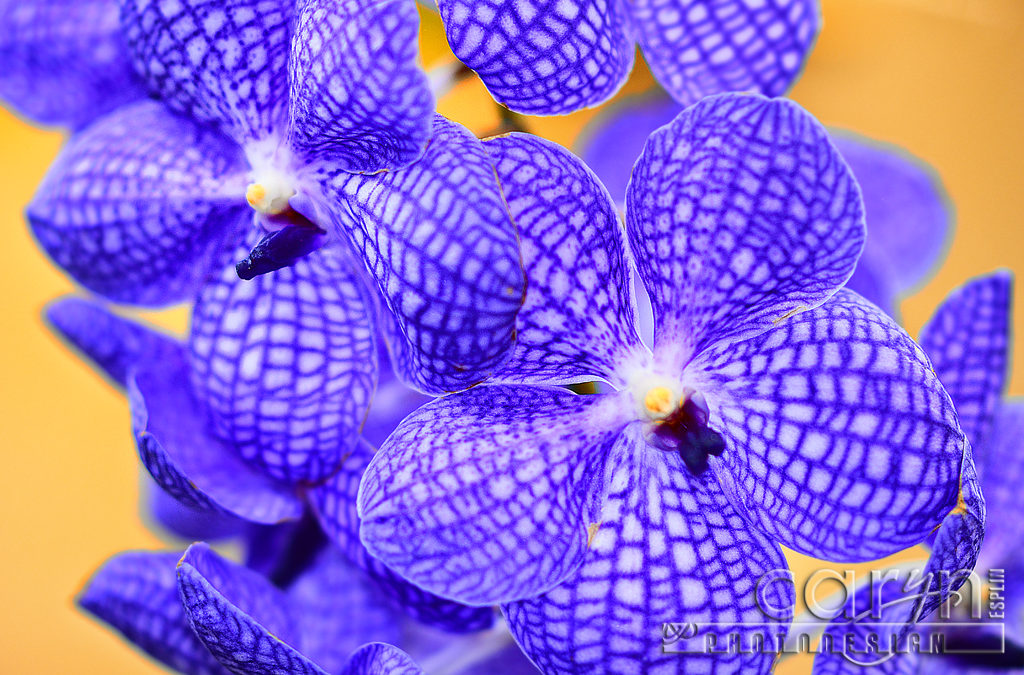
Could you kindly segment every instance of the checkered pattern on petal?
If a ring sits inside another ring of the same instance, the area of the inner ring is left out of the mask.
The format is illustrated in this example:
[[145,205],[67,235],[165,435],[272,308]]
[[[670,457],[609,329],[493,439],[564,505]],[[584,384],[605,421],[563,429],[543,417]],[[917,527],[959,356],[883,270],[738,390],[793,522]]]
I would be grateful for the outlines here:
[[241,144],[268,138],[285,121],[288,96],[288,57],[295,6],[294,0],[119,0],[124,34],[130,49],[135,67],[155,93],[169,105],[201,121],[212,123]]
[[372,554],[411,582],[439,595],[477,606],[531,597],[556,585],[579,566],[586,552],[588,526],[597,522],[603,493],[603,470],[606,454],[633,412],[631,399],[619,395],[577,396],[563,389],[528,386],[488,385],[432,401],[404,420],[373,459],[362,480],[359,495],[362,540]]
[[226,675],[227,671],[213,657],[189,626],[177,587],[175,568],[181,554],[174,552],[122,552],[108,560],[93,575],[77,599],[78,606],[115,629],[131,642],[158,661],[175,670],[190,675]]
[[375,643],[365,645],[351,655],[351,659],[346,668],[340,675],[425,675],[424,671],[403,651],[389,644]]
[[289,68],[291,82],[289,142],[295,151],[309,162],[323,162],[352,171],[372,171],[401,168],[421,155],[429,136],[434,103],[426,75],[418,65],[418,14],[413,0],[301,0],[297,5],[297,19]]
[[[701,477],[692,476],[678,455],[655,450],[631,433],[623,437],[610,459],[610,490],[583,565],[560,585],[539,597],[502,606],[514,636],[529,657],[548,675],[595,673],[769,673],[775,654],[724,654],[712,657],[672,652],[704,647],[706,634],[722,635],[739,630],[746,641],[756,631],[741,624],[765,623],[767,636],[785,635],[794,600],[792,587],[786,583],[758,584],[765,573],[788,569],[779,546],[746,525],[708,471]],[[665,624],[694,624],[700,627],[700,636],[689,643],[672,640]],[[780,610],[784,621],[766,616],[761,607]]]
[[615,381],[616,367],[641,347],[636,328],[635,304],[631,292],[631,269],[622,228],[609,195],[591,171],[578,158],[553,143],[525,134],[512,134],[487,141],[507,203],[517,227],[527,280],[527,298],[517,317],[517,341],[511,358],[494,377],[495,381],[559,384],[603,378]]
[[655,354],[668,370],[678,372],[698,351],[717,341],[739,339],[762,332],[792,312],[815,307],[835,292],[851,275],[864,242],[863,206],[855,180],[819,123],[801,108],[788,100],[729,94],[708,98],[682,112],[675,121],[653,133],[633,172],[627,195],[627,229],[638,269],[652,299],[655,317]]
[[715,0],[711,1],[649,0],[629,0],[623,4],[628,7],[644,57],[658,81],[680,104],[689,105],[708,95],[737,91],[750,91],[777,97],[786,92],[797,78],[812,47],[821,23],[817,0]]
[[405,169],[367,176],[338,172],[325,179],[325,189],[334,206],[328,209],[338,233],[353,243],[397,320],[388,341],[397,374],[412,385],[428,393],[462,390],[487,378],[507,357],[514,339],[515,316],[522,303],[525,287],[514,226],[505,207],[489,156],[480,142],[463,127],[435,115],[431,142],[422,158]]
[[1004,391],[1009,359],[1010,323],[1013,279],[1011,274],[1003,272],[973,280],[951,294],[943,303],[921,333],[921,346],[930,359],[939,378],[953,400],[963,430],[973,445],[979,448],[987,447],[993,418]]
[[247,218],[238,177],[243,166],[238,150],[222,134],[173,113],[155,101],[145,101],[116,110],[71,139],[48,172],[27,210],[27,217],[41,246],[70,276],[90,290],[118,302],[142,305],[164,305],[192,299],[222,250],[224,240],[234,237]]
[[480,76],[497,102],[519,112],[544,115],[563,114],[602,103],[611,97],[625,81],[632,68],[635,48],[626,11],[619,0],[441,0],[438,4],[450,44],[457,57]]
[[189,623],[198,637],[220,663],[233,672],[245,675],[273,675],[284,672],[294,675],[327,675],[324,671],[299,651],[297,616],[286,596],[265,578],[250,570],[220,557],[205,544],[200,543],[190,546],[177,567],[178,586]]
[[782,544],[816,557],[833,560],[865,560],[882,557],[921,542],[956,504],[962,455],[965,441],[950,400],[921,349],[890,318],[851,291],[843,290],[819,308],[798,314],[757,337],[736,344],[714,346],[691,369],[694,386],[705,395],[712,412],[711,425],[726,439],[727,451],[712,464],[738,509]]
[[244,282],[230,266],[204,287],[194,309],[190,341],[191,381],[198,398],[209,411],[215,435],[233,447],[246,462],[275,479],[291,483],[318,482],[333,474],[356,443],[375,388],[377,368],[373,301],[345,253],[325,248],[283,269]]
[[323,484],[309,491],[308,500],[326,535],[343,551],[349,560],[374,580],[378,592],[405,613],[421,623],[439,628],[448,633],[468,633],[486,629],[492,625],[495,617],[490,607],[471,607],[441,598],[408,582],[370,554],[359,539],[359,518],[357,510],[357,496],[360,480],[373,455],[373,449],[361,443],[346,460],[337,474]]
[[133,432],[142,463],[160,487],[186,506],[208,511],[228,512],[250,521],[267,524],[298,518],[303,513],[303,505],[292,487],[276,481],[242,461],[233,448],[210,433],[207,412],[197,401],[188,383],[188,366],[183,349],[158,361],[141,364],[128,380],[128,394],[131,407]]
[[147,96],[146,86],[135,74],[121,33],[116,0],[3,0],[0,4],[0,25],[5,26],[0,39],[0,63],[5,64],[0,74],[0,99],[14,110],[39,124],[68,126],[77,129],[120,106]]

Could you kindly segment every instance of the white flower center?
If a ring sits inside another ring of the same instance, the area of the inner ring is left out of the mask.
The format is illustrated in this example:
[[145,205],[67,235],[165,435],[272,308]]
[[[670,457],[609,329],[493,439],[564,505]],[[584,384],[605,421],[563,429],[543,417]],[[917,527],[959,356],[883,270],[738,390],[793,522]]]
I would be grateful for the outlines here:
[[261,213],[269,215],[277,215],[286,211],[289,207],[289,199],[297,193],[288,181],[282,174],[272,174],[252,183],[246,189],[246,199],[252,208]]

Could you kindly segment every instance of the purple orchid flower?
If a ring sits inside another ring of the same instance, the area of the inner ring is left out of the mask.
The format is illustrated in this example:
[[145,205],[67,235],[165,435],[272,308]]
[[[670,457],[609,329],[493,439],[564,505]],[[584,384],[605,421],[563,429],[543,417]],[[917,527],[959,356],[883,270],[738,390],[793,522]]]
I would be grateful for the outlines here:
[[[788,615],[766,617],[753,596],[763,574],[787,567],[778,544],[818,557],[861,561],[886,555],[924,540],[956,504],[966,444],[950,401],[921,349],[880,310],[842,286],[852,273],[864,242],[863,207],[853,176],[819,124],[794,103],[749,94],[706,98],[650,137],[629,184],[625,237],[606,189],[578,159],[550,143],[520,134],[487,141],[519,229],[530,288],[519,322],[518,349],[494,383],[432,401],[404,420],[373,459],[360,486],[361,537],[371,553],[418,586],[471,605],[501,603],[511,630],[531,660],[547,673],[737,667],[767,673],[774,654],[681,657],[661,650],[665,622],[733,623],[770,622],[785,631]],[[653,302],[656,323],[653,350],[637,338],[626,241]],[[597,379],[611,383],[611,393],[581,396],[551,385]],[[770,607],[792,610],[792,587],[769,586]]]
[[637,43],[657,80],[677,102],[687,106],[708,95],[734,91],[753,91],[772,96],[782,95],[798,77],[821,25],[817,0],[718,0],[712,1],[656,0],[438,0],[438,5],[452,50],[465,65],[477,72],[497,102],[520,113],[543,115],[564,114],[605,102],[619,90],[631,72]]
[[225,255],[232,255],[250,221],[263,236],[237,269],[247,279],[288,265],[328,242],[351,249],[362,260],[396,319],[390,331],[401,376],[427,391],[455,391],[486,378],[508,354],[524,284],[513,227],[483,147],[468,131],[434,114],[427,78],[417,64],[418,15],[413,0],[241,0],[228,6],[208,0],[185,0],[173,3],[121,0],[121,24],[135,68],[159,101],[145,101],[118,108],[71,138],[26,211],[37,239],[54,261],[85,287],[118,303],[161,305],[193,299]]
[[[362,430],[379,438],[396,425],[399,416],[424,399],[413,392],[392,398],[366,423],[377,376],[377,348],[372,320],[373,304],[359,278],[344,267],[346,256],[326,247],[283,269],[249,282],[240,280],[229,265],[206,285],[194,309],[189,344],[114,315],[94,302],[78,299],[57,302],[48,312],[50,322],[115,381],[128,387],[134,434],[142,463],[162,490],[193,511],[232,517],[250,524],[272,525],[301,517],[311,508],[327,522],[327,531],[348,556],[416,619],[454,631],[476,630],[493,622],[492,612],[444,601],[409,585],[366,553],[358,538],[354,489],[374,450],[361,437]],[[350,498],[338,486],[352,483]]]
[[[832,130],[829,135],[851,169],[861,189],[866,214],[867,234],[864,251],[847,286],[878,306],[891,316],[898,318],[898,301],[914,290],[933,274],[947,250],[953,227],[952,206],[939,178],[933,169],[901,148],[842,130]],[[633,165],[650,133],[671,122],[682,109],[675,101],[659,95],[636,97],[609,109],[587,128],[580,143],[581,155],[621,205]]]
[[967,438],[972,441],[977,466],[965,471],[960,504],[945,520],[934,541],[924,573],[916,579],[907,573],[881,589],[881,607],[871,597],[880,590],[867,588],[852,597],[844,609],[851,610],[833,620],[826,632],[838,649],[849,634],[856,638],[852,646],[862,652],[859,659],[849,660],[840,653],[823,653],[815,658],[815,674],[864,673],[861,661],[881,661],[870,666],[870,673],[985,672],[989,667],[1006,672],[1024,667],[1024,616],[1012,601],[1020,598],[1020,589],[1007,602],[1006,632],[997,636],[982,622],[964,630],[963,642],[978,642],[995,636],[995,645],[1006,639],[1000,654],[986,653],[945,657],[909,651],[883,661],[883,654],[869,650],[865,641],[869,634],[879,635],[884,647],[893,634],[902,641],[912,628],[927,635],[931,625],[922,622],[967,580],[970,570],[998,567],[1020,570],[1019,549],[1024,540],[1024,531],[1017,516],[1020,480],[1024,474],[1020,451],[1021,433],[1024,428],[1024,407],[1019,401],[1005,399],[1005,386],[1008,373],[1013,279],[1009,273],[996,273],[970,281],[948,297],[921,332],[921,344],[931,358],[938,376],[951,395]]
[[[350,565],[338,549],[330,547],[313,552],[312,559],[293,577],[281,582],[220,557],[204,543],[196,543],[185,552],[127,552],[114,557],[95,573],[78,600],[84,609],[111,626],[157,660],[186,675],[229,672],[256,675],[278,672],[400,675],[424,672],[410,654],[428,667],[443,661],[447,672],[467,675],[500,672],[512,675],[536,672],[503,629],[464,636],[438,635],[408,622],[378,593],[374,583]],[[451,664],[450,648],[459,648],[462,664]]]
[[80,128],[98,117],[119,107],[147,96],[147,89],[132,67],[125,42],[121,33],[116,0],[3,0],[0,4],[0,24],[4,28],[0,41],[0,63],[5,64],[0,76],[0,99],[13,110],[37,124]]

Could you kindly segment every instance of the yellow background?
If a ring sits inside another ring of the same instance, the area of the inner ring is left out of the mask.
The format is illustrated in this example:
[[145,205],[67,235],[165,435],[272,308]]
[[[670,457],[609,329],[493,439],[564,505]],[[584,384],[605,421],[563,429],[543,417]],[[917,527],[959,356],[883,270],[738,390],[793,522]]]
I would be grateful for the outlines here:
[[[0,249],[0,439],[3,461],[0,472],[0,673],[156,672],[157,668],[124,646],[117,636],[74,610],[71,599],[94,568],[113,553],[129,548],[159,548],[163,543],[143,526],[138,514],[138,464],[129,433],[129,416],[124,400],[50,336],[38,317],[45,302],[73,289],[34,246],[20,213],[62,142],[58,133],[37,130],[0,111],[0,221],[5,232]],[[849,128],[905,147],[938,169],[957,209],[957,229],[949,256],[938,274],[901,308],[913,335],[949,290],[970,277],[1004,266],[1024,273],[1020,214],[1024,201],[1024,3],[1019,0],[823,0],[824,29],[803,77],[791,95],[826,124]],[[440,102],[440,111],[484,133],[498,121],[480,84],[468,81]],[[570,146],[591,111],[564,118],[529,122],[533,130]],[[428,66],[450,57],[435,19],[424,16],[424,59]],[[159,316],[164,324],[183,329],[186,313],[179,309]],[[778,672],[808,672],[809,658],[789,660]],[[632,92],[649,85],[650,78],[640,67],[628,88]],[[1023,361],[1015,367],[1010,393],[1022,393]],[[810,570],[813,562],[793,555],[798,570]]]

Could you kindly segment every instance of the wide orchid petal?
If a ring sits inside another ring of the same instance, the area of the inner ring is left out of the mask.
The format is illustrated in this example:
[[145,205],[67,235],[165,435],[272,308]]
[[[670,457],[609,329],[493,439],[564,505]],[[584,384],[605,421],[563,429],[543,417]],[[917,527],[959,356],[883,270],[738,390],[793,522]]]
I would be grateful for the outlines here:
[[205,510],[224,511],[254,522],[269,524],[300,517],[304,506],[290,486],[282,484],[252,468],[237,455],[234,448],[219,440],[209,432],[207,413],[198,403],[188,384],[188,368],[183,351],[159,361],[140,366],[129,380],[128,391],[132,412],[133,430],[141,460],[160,487],[187,506]]
[[608,193],[582,161],[553,143],[525,134],[513,134],[489,140],[486,145],[493,159],[505,198],[518,230],[528,291],[517,319],[517,340],[512,356],[491,379],[504,382],[562,384],[603,378],[615,381],[617,366],[642,347],[637,333],[635,304],[632,296],[631,271],[623,231]]
[[220,557],[205,544],[197,543],[188,549],[178,565],[177,574],[178,585],[187,618],[195,633],[218,661],[231,671],[243,675],[272,675],[285,672],[295,675],[326,675],[325,671],[300,652],[296,612],[285,595],[265,578],[250,570]]
[[170,112],[157,102],[145,101],[116,110],[71,139],[49,171],[26,212],[36,238],[55,263],[86,288],[118,302],[142,305],[163,305],[193,299],[227,240],[236,236],[246,216],[236,179],[242,163],[236,147],[218,133]]
[[833,141],[852,171],[861,189],[865,207],[868,235],[858,269],[867,268],[869,273],[878,279],[880,288],[874,293],[855,273],[848,286],[885,309],[901,296],[920,284],[937,267],[950,239],[952,228],[952,210],[941,182],[930,167],[900,148],[845,132],[832,132]]
[[434,104],[427,77],[418,64],[418,14],[413,0],[302,0],[297,3],[297,16],[290,63],[290,143],[293,149],[310,163],[322,162],[351,171],[369,172],[400,168],[414,161],[423,151],[429,137]]
[[632,69],[635,49],[626,10],[618,0],[579,0],[575,2],[558,2],[551,0],[439,0],[438,6],[452,50],[460,60],[479,75],[497,102],[517,112],[541,115],[564,114],[605,102],[623,85]]
[[783,95],[797,78],[812,48],[821,24],[817,0],[770,0],[759,2],[743,0],[719,0],[715,2],[680,3],[676,0],[631,0],[623,4],[630,8],[633,26],[648,66],[662,86],[682,105],[691,105],[705,96],[727,92],[750,91],[771,96]]
[[45,317],[52,331],[64,339],[118,388],[126,387],[129,374],[138,364],[153,360],[159,360],[181,348],[180,342],[173,337],[153,327],[117,315],[100,302],[79,296],[66,296],[49,304],[45,310]]
[[627,197],[627,227],[638,269],[652,300],[656,320],[655,352],[667,370],[676,372],[703,348],[717,341],[741,339],[764,331],[788,315],[819,305],[843,285],[852,273],[864,240],[863,210],[856,182],[821,126],[794,102],[751,95],[725,95],[701,100],[651,136],[632,174]]
[[[694,477],[677,454],[657,451],[630,433],[610,460],[610,491],[583,566],[561,584],[540,597],[503,605],[513,635],[533,662],[549,675],[601,672],[770,672],[775,653],[720,654],[715,657],[684,655],[685,650],[700,651],[710,634],[741,632],[742,645],[756,632],[766,636],[769,645],[777,634],[784,634],[792,615],[794,596],[782,550],[767,538],[748,527],[709,473]],[[690,643],[677,641],[672,625],[692,625],[699,630]]]
[[[1013,278],[1007,271],[972,280],[948,296],[921,333],[920,343],[931,361],[937,375],[953,401],[963,430],[972,444],[979,448],[987,448],[993,418],[1003,393],[1007,377]],[[980,458],[983,465],[987,458],[983,453]]]
[[449,633],[467,633],[489,628],[494,623],[494,612],[488,607],[471,607],[441,598],[408,582],[370,554],[359,538],[360,523],[357,506],[357,498],[360,481],[373,456],[373,449],[361,443],[347,459],[337,474],[324,484],[313,489],[308,494],[309,502],[325,533],[345,554],[350,561],[361,569],[375,581],[380,593],[404,612],[421,623],[439,628]]
[[309,569],[288,587],[289,599],[297,609],[297,620],[303,654],[331,673],[343,672],[353,651],[366,643],[375,641],[394,642],[401,638],[402,628],[399,615],[381,598],[376,585],[349,562],[338,548],[329,545],[317,557]]
[[172,552],[139,552],[121,553],[108,560],[92,577],[76,601],[86,611],[119,631],[125,638],[168,667],[187,675],[223,675],[227,673],[198,639],[188,624],[177,586],[175,571],[180,554]]
[[197,396],[209,413],[214,433],[257,470],[286,483],[316,483],[332,475],[355,445],[376,384],[375,308],[361,277],[344,252],[324,248],[287,267],[249,281],[240,280],[231,265],[205,286],[194,309],[190,339],[191,380]]
[[672,99],[660,94],[653,96],[634,97],[604,108],[584,130],[577,148],[586,165],[592,169],[620,208],[624,208],[627,187],[634,164],[640,156],[648,138],[655,130],[673,121],[683,108]]
[[[1024,455],[1021,451],[1021,441],[1024,437],[1024,400],[1014,398],[1002,404],[996,412],[992,430],[985,448],[976,446],[974,456],[984,491],[987,507],[991,517],[987,519],[982,568],[1005,566],[1017,558],[1024,538],[1024,519],[1017,517],[1020,507],[1020,490],[1024,480]],[[1020,617],[1022,631],[1020,637],[1024,639],[1024,617]]]
[[632,414],[632,403],[618,395],[577,396],[563,389],[522,386],[484,386],[428,403],[399,426],[372,461],[363,478],[359,494],[362,540],[372,554],[411,582],[444,597],[477,606],[531,597],[556,585],[580,565],[586,551],[588,527],[599,519],[605,456]]
[[215,125],[242,145],[270,138],[286,117],[289,49],[295,2],[288,0],[234,0],[229,4],[216,0],[180,0],[173,2],[154,2],[150,0],[119,0],[124,34],[129,46],[136,69],[165,103],[197,120]]
[[[516,312],[522,303],[525,290],[515,230],[502,199],[492,165],[483,145],[463,128],[437,115],[433,124],[433,137],[423,157],[409,168],[365,177],[340,171],[327,180],[326,189],[337,205],[328,209],[343,237],[348,237],[366,263],[398,324],[389,344],[397,373],[412,385],[431,393],[464,389],[487,378],[507,357],[514,338]],[[348,214],[334,216],[343,207]]]
[[116,0],[36,0],[30,3],[19,0],[4,0],[0,5],[0,25],[5,26],[0,41],[0,63],[4,64],[0,77],[0,100],[36,123],[80,128],[92,120],[121,106],[146,96],[146,87],[136,75],[121,34]]
[[350,656],[351,658],[345,669],[340,675],[425,675],[424,671],[414,662],[410,656],[398,648],[388,644],[378,643],[366,644]]
[[712,465],[736,504],[756,525],[784,545],[813,556],[833,560],[866,560],[886,556],[922,541],[956,504],[964,439],[951,402],[921,349],[886,315],[851,291],[843,290],[819,308],[796,315],[756,338],[739,343],[715,345],[688,372],[696,389],[705,395],[711,411],[711,426],[723,436],[728,449]]

